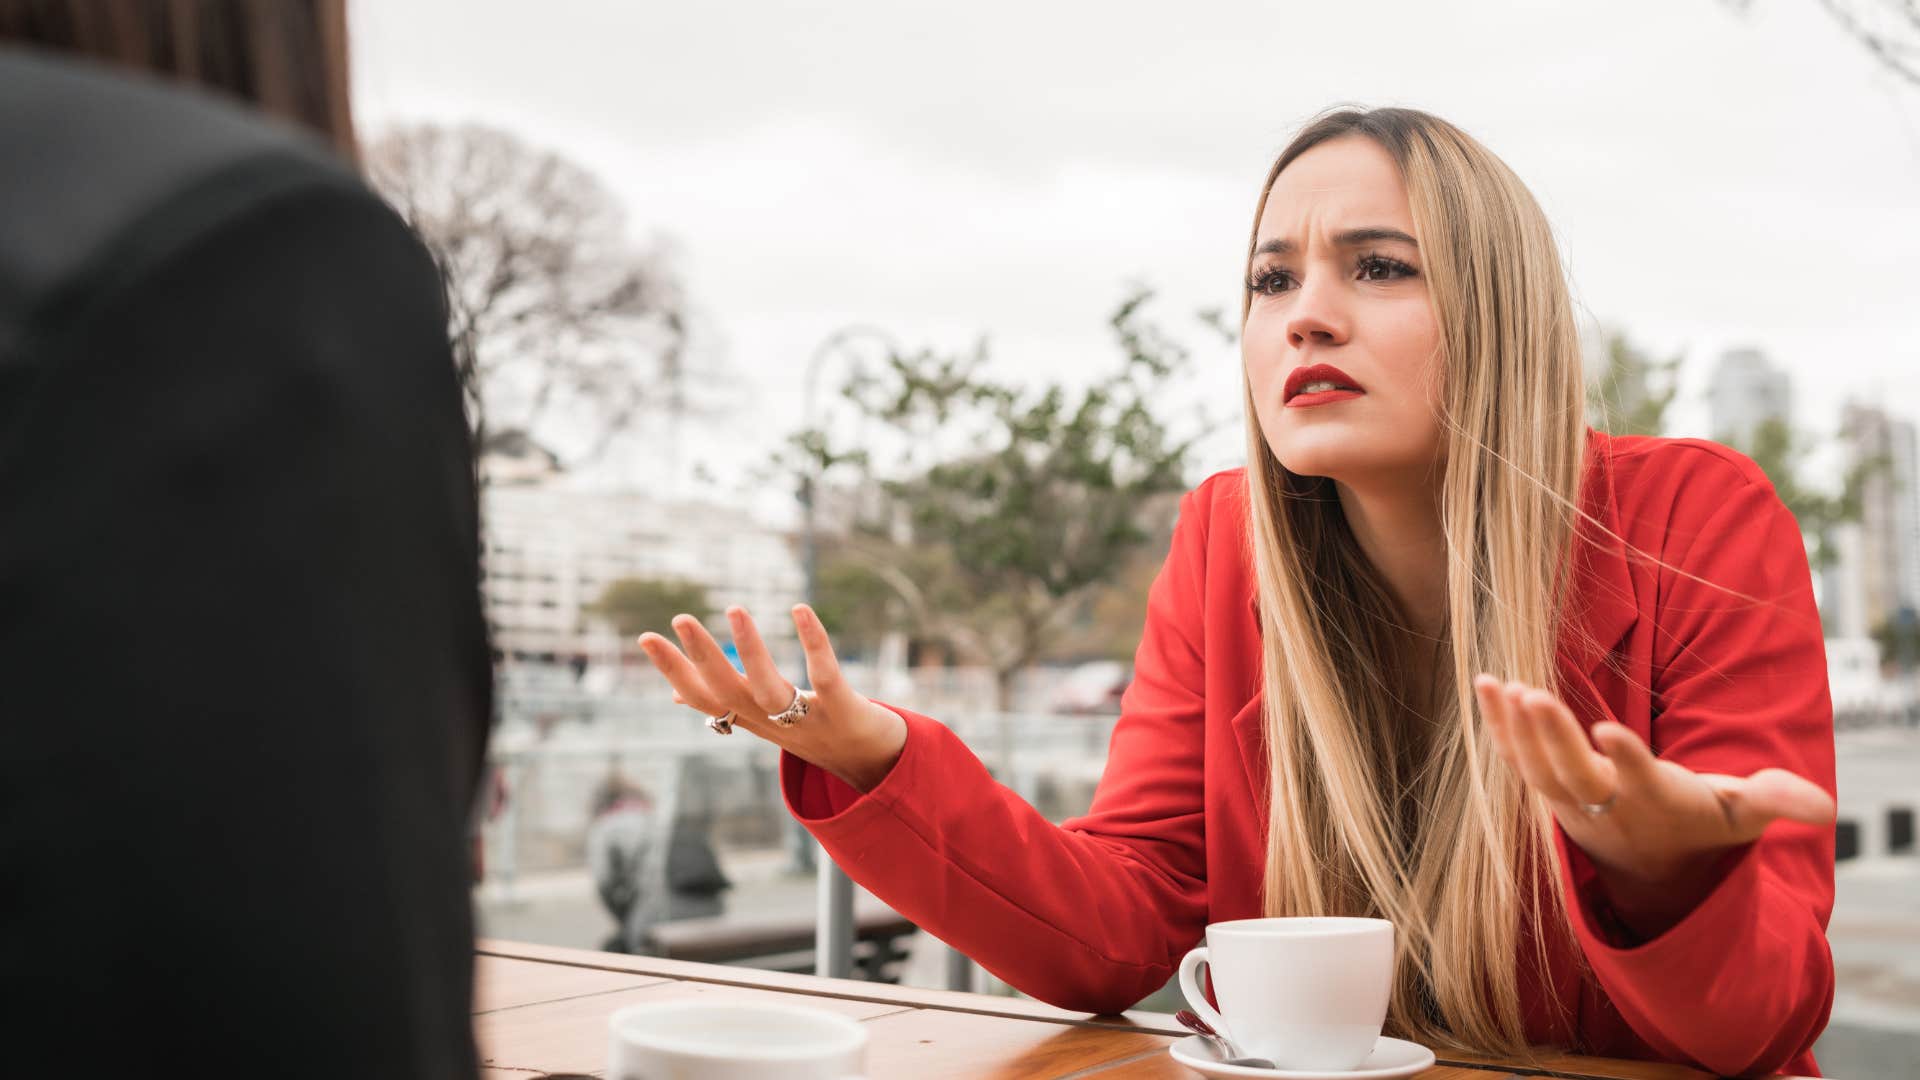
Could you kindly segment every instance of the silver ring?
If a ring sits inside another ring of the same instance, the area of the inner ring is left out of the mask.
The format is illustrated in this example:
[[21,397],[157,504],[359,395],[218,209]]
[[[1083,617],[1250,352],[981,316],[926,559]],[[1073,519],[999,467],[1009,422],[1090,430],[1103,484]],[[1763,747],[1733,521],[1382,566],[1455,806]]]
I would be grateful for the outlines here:
[[1613,806],[1618,794],[1617,790],[1609,795],[1606,800],[1600,803],[1581,803],[1581,808],[1590,816],[1597,817],[1609,811]]
[[812,702],[811,696],[796,688],[793,700],[785,710],[768,718],[780,727],[792,727],[801,718],[809,713]]
[[717,734],[725,735],[733,733],[732,719],[735,714],[730,709],[727,713],[717,716],[709,716],[706,721],[707,727]]

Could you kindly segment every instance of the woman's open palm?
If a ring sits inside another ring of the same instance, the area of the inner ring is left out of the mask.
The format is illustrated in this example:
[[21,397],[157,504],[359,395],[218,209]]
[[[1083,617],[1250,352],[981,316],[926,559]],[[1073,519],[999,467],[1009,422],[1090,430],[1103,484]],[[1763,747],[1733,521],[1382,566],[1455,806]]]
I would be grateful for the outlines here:
[[1754,840],[1776,819],[1821,826],[1832,824],[1836,813],[1833,797],[1813,782],[1779,768],[1765,768],[1747,777],[1695,772],[1655,756],[1645,742],[1625,726],[1610,720],[1594,725],[1590,739],[1565,703],[1548,691],[1483,675],[1475,678],[1474,689],[1496,749],[1528,784],[1547,798],[1567,835],[1602,867],[1650,884],[1683,875],[1710,853]]
[[732,724],[768,741],[825,770],[864,792],[877,785],[897,759],[906,739],[906,722],[897,714],[854,691],[843,678],[826,629],[809,606],[797,604],[792,613],[812,689],[808,712],[789,727],[777,724],[770,718],[790,708],[799,692],[774,663],[748,611],[737,605],[725,611],[744,672],[737,670],[699,619],[683,613],[671,621],[680,647],[653,631],[641,634],[637,642],[675,690],[675,699],[714,717],[732,713]]

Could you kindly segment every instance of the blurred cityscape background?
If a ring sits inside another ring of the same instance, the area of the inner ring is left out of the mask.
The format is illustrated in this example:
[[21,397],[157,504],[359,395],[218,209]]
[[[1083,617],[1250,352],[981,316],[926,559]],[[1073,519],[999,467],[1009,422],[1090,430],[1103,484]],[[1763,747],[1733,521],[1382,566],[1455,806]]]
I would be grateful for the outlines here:
[[[1177,25],[1151,6],[923,13],[876,3],[763,5],[740,13],[658,3],[358,3],[356,86],[373,176],[440,255],[482,459],[487,586],[501,691],[477,896],[488,936],[812,971],[817,852],[782,808],[773,751],[752,737],[714,738],[631,644],[686,610],[726,637],[722,609],[745,604],[796,681],[802,669],[785,612],[810,598],[860,690],[944,720],[1012,787],[1057,822],[1089,805],[1180,492],[1244,458],[1235,325],[1245,232],[1266,163],[1298,123],[1334,102],[1418,105],[1462,124],[1516,167],[1559,229],[1588,337],[1591,422],[1608,431],[1715,438],[1755,457],[1802,524],[1826,630],[1840,767],[1839,896],[1830,931],[1841,989],[1819,1057],[1831,1076],[1920,1075],[1920,523],[1920,263],[1920,17],[1902,0],[1475,5],[1471,13],[1403,3],[1352,15],[1245,3],[1202,6]],[[855,962],[863,976],[1012,993],[862,895]]]

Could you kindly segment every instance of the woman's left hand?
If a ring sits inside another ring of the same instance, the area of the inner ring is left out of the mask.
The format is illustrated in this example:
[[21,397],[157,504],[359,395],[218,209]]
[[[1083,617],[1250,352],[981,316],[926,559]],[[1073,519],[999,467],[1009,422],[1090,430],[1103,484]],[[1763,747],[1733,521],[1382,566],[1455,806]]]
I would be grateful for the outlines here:
[[1546,798],[1569,838],[1591,858],[1627,921],[1658,927],[1665,915],[1681,915],[1703,896],[1718,853],[1758,838],[1770,823],[1784,819],[1821,827],[1835,822],[1835,799],[1813,782],[1780,768],[1765,768],[1747,777],[1697,772],[1654,756],[1645,742],[1624,725],[1608,720],[1592,726],[1592,742],[1568,707],[1548,691],[1482,674],[1474,679],[1474,689],[1496,749],[1524,780]]

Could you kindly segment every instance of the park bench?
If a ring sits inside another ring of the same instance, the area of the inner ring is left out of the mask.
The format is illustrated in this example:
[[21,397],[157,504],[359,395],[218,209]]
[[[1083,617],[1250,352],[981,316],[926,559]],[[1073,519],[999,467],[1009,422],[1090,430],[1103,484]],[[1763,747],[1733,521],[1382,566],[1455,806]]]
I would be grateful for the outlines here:
[[[783,912],[728,913],[716,916],[676,920],[655,924],[650,935],[654,956],[706,963],[731,964],[784,972],[814,973],[817,914],[809,908]],[[898,982],[898,964],[906,958],[904,939],[916,931],[916,925],[879,901],[863,896],[855,909],[853,963],[857,977],[877,982]]]

